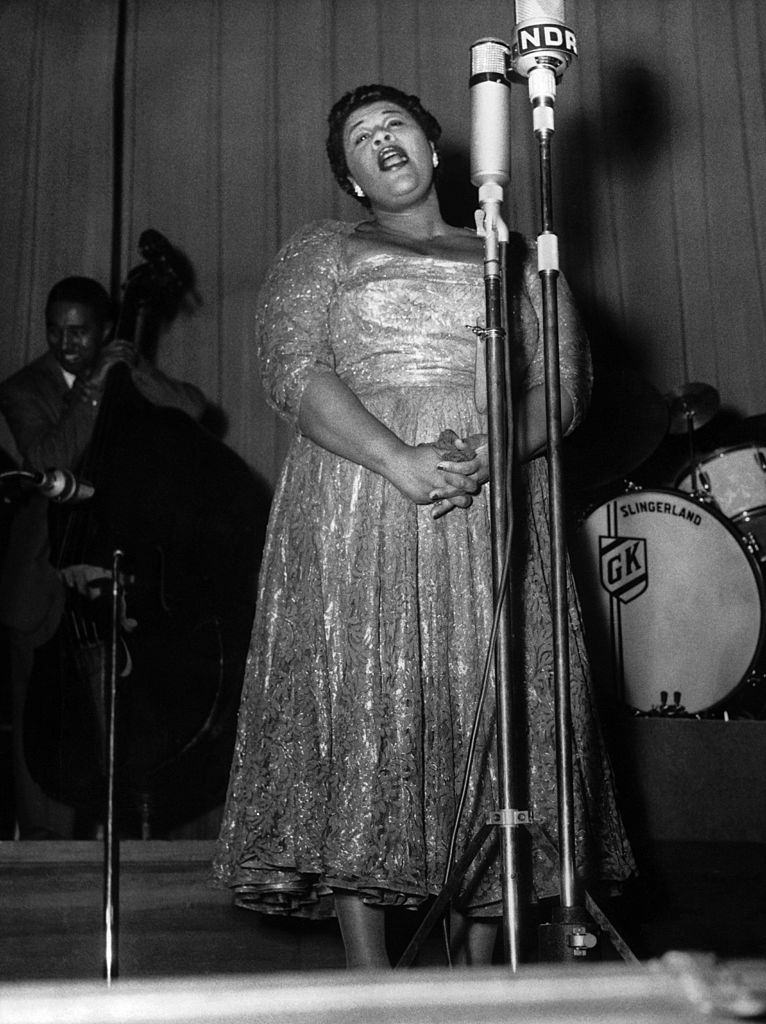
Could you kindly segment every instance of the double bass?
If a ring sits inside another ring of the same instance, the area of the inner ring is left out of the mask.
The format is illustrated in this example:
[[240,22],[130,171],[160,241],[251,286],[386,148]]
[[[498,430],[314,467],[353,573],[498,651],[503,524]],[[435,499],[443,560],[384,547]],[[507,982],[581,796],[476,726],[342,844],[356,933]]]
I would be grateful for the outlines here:
[[[268,508],[267,490],[245,462],[213,433],[178,409],[153,405],[135,388],[128,365],[118,362],[109,373],[92,438],[76,473],[93,486],[93,497],[79,506],[50,506],[49,521],[54,561],[64,579],[89,586],[67,585],[65,612],[54,637],[36,652],[25,717],[25,743],[31,773],[46,792],[97,820],[102,814],[107,768],[106,717],[110,663],[115,673],[114,805],[121,832],[147,837],[165,833],[216,807],[225,795],[255,600],[257,575]],[[132,338],[138,351],[146,341],[147,326],[173,306],[189,283],[175,251],[158,231],[145,231],[138,244],[144,261],[128,274],[115,337]],[[119,573],[120,599],[116,616],[111,601],[115,573]],[[120,552],[119,570],[111,570],[115,552]],[[110,631],[117,637],[111,651]]]

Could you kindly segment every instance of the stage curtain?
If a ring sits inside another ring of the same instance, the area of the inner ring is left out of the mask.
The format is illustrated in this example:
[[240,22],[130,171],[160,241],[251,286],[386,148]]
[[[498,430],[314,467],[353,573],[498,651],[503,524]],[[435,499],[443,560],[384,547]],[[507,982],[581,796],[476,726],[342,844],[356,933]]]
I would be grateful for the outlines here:
[[[4,313],[0,376],[5,377],[43,349],[42,307],[49,284],[68,273],[87,273],[109,283],[113,202],[122,221],[121,277],[138,261],[137,238],[146,227],[158,229],[189,258],[196,273],[196,294],[163,338],[157,360],[165,370],[200,385],[227,418],[227,440],[272,484],[284,454],[287,432],[265,404],[253,367],[252,326],[258,286],[277,249],[300,223],[326,217],[356,218],[362,210],[333,185],[324,155],[325,115],[338,94],[364,81],[386,81],[419,94],[444,124],[443,151],[450,217],[471,223],[477,194],[468,181],[469,45],[485,35],[511,40],[513,4],[504,0],[127,0],[123,194],[113,195],[112,104],[118,0],[5,0],[0,9],[0,240],[0,299]],[[559,84],[553,147],[554,215],[563,268],[580,302],[597,359],[626,364],[663,393],[693,380],[717,387],[723,405],[750,416],[766,409],[766,366],[764,62],[766,5],[756,0],[572,0],[567,7],[581,53]],[[536,145],[524,83],[512,88],[512,179],[508,200],[509,224],[534,235],[539,229]]]

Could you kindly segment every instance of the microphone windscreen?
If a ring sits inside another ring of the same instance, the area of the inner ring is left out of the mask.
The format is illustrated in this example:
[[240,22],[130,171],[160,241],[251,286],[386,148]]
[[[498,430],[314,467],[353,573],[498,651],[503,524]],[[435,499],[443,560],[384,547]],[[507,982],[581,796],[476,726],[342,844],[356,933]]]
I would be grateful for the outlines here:
[[565,0],[515,0],[515,17],[517,23],[533,19],[545,21],[551,19],[566,22]]
[[488,183],[493,183],[502,187],[508,183],[510,174],[510,83],[507,75],[510,49],[506,43],[493,39],[481,39],[471,46],[470,104],[471,108],[470,158],[471,182],[478,187]]
[[472,78],[477,75],[495,75],[505,79],[507,72],[507,57],[509,50],[507,44],[495,39],[485,39],[477,41],[471,48],[471,66],[470,73]]

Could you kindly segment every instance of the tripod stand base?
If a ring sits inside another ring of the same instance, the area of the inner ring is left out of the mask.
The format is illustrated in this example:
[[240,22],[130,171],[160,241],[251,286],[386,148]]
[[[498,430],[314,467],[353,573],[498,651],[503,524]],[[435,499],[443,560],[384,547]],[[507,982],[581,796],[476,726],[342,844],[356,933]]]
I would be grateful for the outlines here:
[[541,962],[554,962],[561,963],[600,960],[599,933],[588,913],[582,908],[559,907],[553,911],[552,922],[539,926],[539,958]]

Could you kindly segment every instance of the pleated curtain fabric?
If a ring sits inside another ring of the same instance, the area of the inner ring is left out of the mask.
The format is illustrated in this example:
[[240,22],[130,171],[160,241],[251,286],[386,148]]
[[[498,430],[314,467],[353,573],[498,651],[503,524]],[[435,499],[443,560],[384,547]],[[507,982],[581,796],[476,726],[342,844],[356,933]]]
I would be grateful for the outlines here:
[[[471,224],[477,196],[468,179],[470,45],[485,36],[511,40],[514,5],[505,0],[126,0],[122,194],[113,195],[113,93],[119,0],[5,0],[0,9],[0,300],[4,315],[0,376],[5,377],[45,348],[42,308],[48,287],[61,276],[81,272],[110,283],[113,209],[121,225],[121,276],[140,260],[137,238],[148,226],[160,231],[190,259],[197,291],[161,341],[158,360],[164,370],[200,385],[228,421],[227,442],[272,484],[285,451],[286,431],[266,405],[255,375],[252,325],[258,287],[278,248],[300,223],[328,217],[355,219],[363,211],[334,186],[324,154],[327,111],[342,92],[364,82],[383,81],[417,93],[443,124],[444,203],[451,219]],[[766,139],[764,111],[766,5],[758,0],[570,0],[566,18],[577,33],[580,55],[559,83],[553,149],[554,219],[565,273],[582,308],[597,360],[625,363],[663,393],[695,380],[717,387],[723,405],[747,416],[766,411]],[[534,236],[539,230],[538,152],[524,83],[512,87],[512,181],[507,194],[508,224]]]

